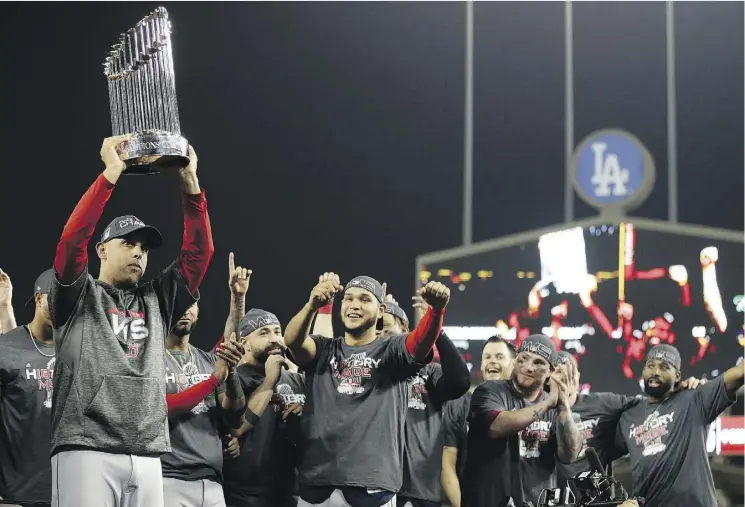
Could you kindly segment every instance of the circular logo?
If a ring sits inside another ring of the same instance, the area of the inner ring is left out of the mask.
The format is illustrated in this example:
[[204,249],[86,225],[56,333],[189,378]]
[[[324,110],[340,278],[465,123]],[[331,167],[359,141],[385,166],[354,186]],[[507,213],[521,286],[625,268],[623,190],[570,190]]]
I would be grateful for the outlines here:
[[650,194],[654,184],[655,176],[654,162],[650,153],[640,140],[631,134],[621,130],[610,129],[593,132],[578,145],[572,160],[573,178],[575,189],[581,198],[590,205],[601,210],[613,209],[628,210],[641,204]]

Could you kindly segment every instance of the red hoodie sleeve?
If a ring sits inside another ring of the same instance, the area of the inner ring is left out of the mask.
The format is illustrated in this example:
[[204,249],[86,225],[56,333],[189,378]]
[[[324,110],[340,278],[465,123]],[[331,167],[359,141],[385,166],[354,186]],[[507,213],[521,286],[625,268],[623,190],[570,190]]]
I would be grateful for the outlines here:
[[189,411],[195,407],[203,400],[219,387],[220,382],[213,374],[209,378],[196,384],[181,392],[173,394],[167,394],[166,399],[169,416],[176,415]]
[[429,355],[442,328],[443,319],[445,311],[444,309],[436,313],[430,307],[425,314],[416,327],[406,338],[406,347],[409,353],[419,362],[424,362],[428,359]]
[[214,247],[209,216],[207,210],[207,202],[203,188],[201,193],[193,195],[187,194],[182,194],[182,201],[184,216],[184,229],[182,245],[177,264],[180,273],[187,283],[188,289],[192,294],[196,294],[206,273],[214,252]]
[[71,285],[83,272],[87,263],[87,248],[95,230],[96,226],[102,215],[104,208],[112,193],[115,185],[111,183],[101,174],[88,189],[76,206],[65,225],[56,250],[54,266],[58,280],[65,285]]

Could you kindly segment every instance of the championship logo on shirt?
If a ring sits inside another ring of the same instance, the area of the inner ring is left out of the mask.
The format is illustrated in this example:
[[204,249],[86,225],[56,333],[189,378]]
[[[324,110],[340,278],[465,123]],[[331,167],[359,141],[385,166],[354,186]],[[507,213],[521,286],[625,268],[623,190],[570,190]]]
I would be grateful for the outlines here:
[[[175,373],[170,373],[170,368],[166,366],[166,382],[177,384],[177,391],[181,392],[198,383],[210,378],[211,374],[201,374],[195,364],[189,362],[181,366],[182,372]],[[206,404],[205,400],[201,400],[190,412],[196,415],[210,411]]]
[[410,379],[409,390],[409,394],[408,409],[424,410],[426,409],[425,396],[427,394],[426,383],[428,376],[420,376],[418,375],[411,380]]
[[588,440],[594,436],[594,430],[597,425],[599,421],[599,418],[576,422],[576,426],[582,438],[582,447],[580,452],[578,455],[579,458],[583,458],[588,447]]
[[638,447],[643,447],[642,455],[647,456],[652,456],[663,452],[666,448],[666,441],[668,433],[668,425],[673,421],[675,412],[660,415],[657,409],[652,414],[647,417],[644,423],[640,426],[631,425],[629,433],[629,438],[633,440]]
[[43,403],[44,408],[51,408],[52,404],[53,378],[53,373],[56,360],[56,357],[50,359],[45,368],[32,368],[30,363],[26,363],[26,368],[25,375],[27,380],[37,380],[37,390],[46,392],[47,397]]
[[127,357],[134,358],[140,356],[141,348],[139,342],[147,338],[149,335],[145,319],[145,312],[140,312],[127,310],[123,311],[116,308],[111,308],[108,313],[112,329],[117,338],[128,344]]
[[366,352],[353,354],[348,358],[343,358],[340,362],[334,357],[330,358],[330,363],[334,377],[340,380],[337,391],[342,394],[360,394],[364,392],[364,382],[372,378],[372,373],[380,364],[381,360],[377,360],[372,358],[368,358]]
[[541,455],[540,445],[548,441],[552,423],[547,421],[535,421],[519,433],[518,437],[519,441],[519,453],[521,458],[539,458]]
[[279,412],[284,410],[291,405],[305,405],[305,394],[295,394],[290,384],[278,384],[275,389],[275,392],[272,396],[271,402],[274,412]]

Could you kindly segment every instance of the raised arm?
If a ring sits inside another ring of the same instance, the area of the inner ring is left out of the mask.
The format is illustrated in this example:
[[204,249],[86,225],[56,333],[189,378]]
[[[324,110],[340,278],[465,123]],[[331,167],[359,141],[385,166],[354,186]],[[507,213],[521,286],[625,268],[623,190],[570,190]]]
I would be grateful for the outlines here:
[[214,252],[214,248],[209,217],[207,210],[207,203],[204,191],[200,188],[197,176],[197,157],[194,150],[190,145],[189,150],[190,163],[184,168],[179,170],[180,184],[182,192],[182,203],[184,215],[184,229],[182,245],[177,264],[180,273],[186,281],[190,294],[196,294],[203,279]]
[[12,284],[9,276],[0,269],[0,334],[6,333],[16,328],[17,326],[13,308],[12,305]]
[[450,290],[444,284],[437,282],[430,282],[418,291],[419,294],[429,306],[429,308],[422,319],[418,322],[417,327],[406,337],[406,347],[410,354],[419,362],[426,362],[429,357],[436,340],[442,329],[443,318],[450,296]]
[[316,353],[316,345],[309,333],[314,318],[319,309],[327,305],[337,293],[343,291],[338,276],[332,273],[327,273],[317,285],[313,288],[309,299],[300,312],[291,319],[285,330],[285,344],[291,352],[296,363],[301,367],[308,365],[314,360]]
[[125,163],[121,160],[118,150],[122,144],[128,141],[129,136],[118,136],[104,139],[100,154],[105,166],[104,170],[88,189],[77,204],[65,225],[56,250],[54,265],[57,278],[63,285],[71,285],[83,272],[88,261],[87,248],[96,226],[119,178],[126,167]]
[[576,394],[573,386],[577,385],[575,378],[576,373],[574,368],[563,365],[557,367],[550,380],[550,390],[558,394],[557,399],[558,416],[554,422],[557,442],[556,456],[562,463],[571,463],[577,459],[583,443],[582,436],[577,426],[578,422],[571,410],[569,402]]
[[84,289],[84,282],[75,283],[85,271],[88,260],[87,249],[98,222],[118,180],[127,165],[120,159],[119,148],[130,139],[128,135],[108,138],[103,141],[100,153],[105,169],[87,190],[77,204],[65,225],[56,249],[54,267],[57,282],[49,293],[49,308],[53,326],[60,326],[69,319]]
[[734,398],[737,392],[743,385],[745,374],[745,360],[739,364],[725,371],[723,375],[723,380],[727,394],[730,398]]
[[437,340],[437,351],[438,349],[441,368],[441,374],[435,375],[432,381],[437,398],[441,401],[453,400],[459,398],[465,394],[470,386],[470,374],[466,364],[457,348],[447,336],[443,330]]
[[235,265],[233,252],[229,253],[229,279],[230,305],[228,314],[222,336],[215,345],[213,350],[224,342],[224,336],[230,336],[234,333],[238,334],[239,323],[241,319],[245,314],[245,297],[250,284],[250,279],[252,271]]

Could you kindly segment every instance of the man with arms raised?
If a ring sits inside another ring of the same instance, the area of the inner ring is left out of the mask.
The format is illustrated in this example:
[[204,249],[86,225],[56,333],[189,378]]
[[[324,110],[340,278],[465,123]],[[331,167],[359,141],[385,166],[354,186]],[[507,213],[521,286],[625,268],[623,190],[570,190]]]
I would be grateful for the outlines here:
[[[568,404],[574,383],[573,372],[564,366],[553,367],[556,351],[551,339],[543,335],[532,335],[523,340],[518,351],[511,380],[483,382],[473,393],[470,411],[467,454],[462,493],[462,505],[468,507],[491,507],[503,505],[506,499],[511,497],[517,506],[526,501],[536,503],[543,488],[556,488],[556,460],[570,462],[576,459],[582,444],[574,417]],[[548,380],[551,392],[544,392],[543,387]]]
[[52,436],[53,504],[58,507],[150,507],[164,504],[160,455],[171,451],[168,435],[166,395],[164,387],[164,345],[166,337],[177,321],[198,299],[198,290],[214,250],[204,194],[199,186],[196,173],[197,157],[190,146],[190,163],[179,172],[184,218],[183,244],[178,258],[151,282],[139,284],[147,266],[149,250],[162,244],[160,233],[131,215],[118,217],[106,227],[95,250],[101,262],[98,280],[89,275],[87,247],[114,187],[126,167],[116,149],[127,137],[106,138],[100,152],[106,168],[79,201],[64,228],[57,248],[54,265],[56,276],[49,295],[49,308],[55,332],[56,360],[52,414]]
[[28,501],[51,502],[52,475],[49,458],[52,394],[52,374],[55,362],[55,354],[52,328],[48,306],[48,294],[54,278],[53,269],[44,272],[37,278],[31,300],[34,304],[34,318],[29,324],[9,330],[0,337],[0,497],[8,501]]
[[[461,491],[460,482],[465,464],[468,428],[468,417],[471,401],[471,392],[447,404],[443,417],[444,435],[444,445],[442,453],[442,487],[452,507],[461,507]],[[516,354],[514,346],[499,336],[493,336],[486,341],[482,349],[480,371],[483,381],[498,380],[508,380],[511,376]]]
[[[299,467],[300,505],[379,507],[383,505],[395,505],[395,494],[402,485],[403,473],[404,427],[408,397],[408,379],[432,359],[432,348],[441,329],[444,310],[449,298],[449,288],[433,281],[419,291],[430,308],[415,330],[405,335],[376,340],[376,323],[384,314],[384,289],[378,281],[366,276],[355,277],[343,288],[337,276],[332,274],[315,286],[307,304],[288,324],[285,335],[286,343],[299,366],[306,371],[307,397],[302,419],[306,442]],[[345,336],[332,339],[308,335],[315,313],[342,290],[341,319],[345,329]]]
[[618,425],[618,444],[627,446],[632,466],[633,496],[646,498],[645,507],[681,506],[690,507],[710,507],[717,504],[713,479],[706,448],[707,428],[736,398],[736,393],[743,385],[745,363],[741,363],[695,390],[679,390],[681,359],[678,350],[671,345],[663,344],[652,348],[647,355],[642,375],[646,397],[637,401],[624,412]]

